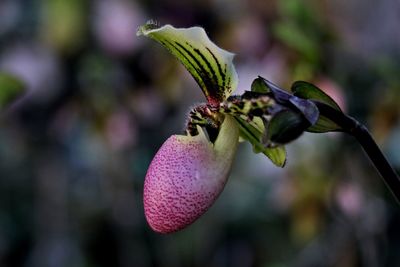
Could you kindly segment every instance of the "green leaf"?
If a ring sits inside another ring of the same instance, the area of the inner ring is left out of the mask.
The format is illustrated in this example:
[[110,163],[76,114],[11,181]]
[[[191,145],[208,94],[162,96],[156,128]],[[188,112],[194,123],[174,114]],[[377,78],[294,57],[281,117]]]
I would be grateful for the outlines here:
[[160,27],[151,22],[140,27],[137,32],[137,35],[143,35],[153,39],[161,44],[182,63],[191,74],[201,88],[207,99],[212,104],[217,104],[227,99],[237,87],[238,81],[238,76],[232,61],[233,61],[234,54],[220,48],[209,39],[204,29],[200,27],[182,28],[176,28],[170,25]]
[[262,77],[259,77],[254,80],[253,81],[251,85],[251,90],[252,92],[261,93],[267,93],[271,92],[271,90],[267,85]]
[[[316,86],[310,83],[303,81],[297,81],[292,85],[291,89],[294,95],[301,98],[317,101],[321,102],[341,112],[342,112],[338,104],[328,95]],[[307,129],[307,131],[316,133],[320,133],[334,131],[340,131],[341,127],[329,119],[325,117],[320,115],[317,122],[312,126]]]
[[282,145],[290,142],[298,138],[310,125],[306,118],[300,114],[296,112],[289,110],[283,110],[273,116],[267,125],[266,136],[265,140],[267,145]]
[[23,82],[16,77],[10,74],[4,73],[0,73],[0,110],[2,110],[13,102],[20,96],[25,92],[25,86]]
[[324,116],[320,115],[318,120],[317,123],[307,129],[306,131],[316,133],[321,133],[335,131],[341,131],[342,128],[338,125],[329,119]]
[[279,146],[271,148],[267,147],[262,144],[262,140],[264,129],[262,122],[260,118],[261,123],[256,121],[257,117],[251,122],[249,122],[239,116],[235,116],[236,121],[238,122],[240,133],[241,138],[248,141],[252,144],[254,153],[262,153],[268,157],[276,166],[280,167],[284,167],[286,160],[286,151],[284,146]]
[[310,83],[303,81],[297,81],[292,84],[292,85],[291,89],[294,95],[298,97],[306,99],[315,100],[326,104],[339,111],[341,111],[340,107],[339,106],[332,98],[319,88],[316,86]]

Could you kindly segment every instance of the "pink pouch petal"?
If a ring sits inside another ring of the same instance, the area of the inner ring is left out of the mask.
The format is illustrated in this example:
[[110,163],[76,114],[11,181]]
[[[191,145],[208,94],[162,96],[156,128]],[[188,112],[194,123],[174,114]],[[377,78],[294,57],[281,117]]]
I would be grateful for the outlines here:
[[204,213],[211,206],[222,191],[229,175],[238,142],[239,131],[235,121],[232,117],[226,116],[214,145],[209,141],[200,127],[199,134],[195,136],[173,135],[164,143],[155,156],[149,167],[145,180],[144,189],[144,207],[146,219],[153,230],[162,233],[168,233],[180,230],[192,223]]

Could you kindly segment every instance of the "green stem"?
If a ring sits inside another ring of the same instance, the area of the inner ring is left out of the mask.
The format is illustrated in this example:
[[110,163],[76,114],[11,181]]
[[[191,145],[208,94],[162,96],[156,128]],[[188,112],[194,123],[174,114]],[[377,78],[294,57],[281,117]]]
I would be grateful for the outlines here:
[[341,127],[342,127],[343,131],[348,133],[355,137],[371,160],[374,165],[384,181],[398,202],[400,204],[400,179],[399,177],[389,163],[365,126],[360,123],[356,120],[333,108],[325,104],[315,101],[314,102],[318,108],[321,114],[333,121]]

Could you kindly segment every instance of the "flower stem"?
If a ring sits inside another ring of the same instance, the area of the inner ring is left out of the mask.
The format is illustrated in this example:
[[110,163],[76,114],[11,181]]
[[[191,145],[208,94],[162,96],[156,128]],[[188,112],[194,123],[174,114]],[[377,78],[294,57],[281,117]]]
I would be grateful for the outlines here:
[[398,203],[400,204],[400,179],[382,152],[365,126],[353,118],[323,103],[316,101],[314,101],[320,112],[320,114],[328,118],[333,121],[341,127],[342,127],[343,131],[355,137],[366,153],[383,179],[387,186],[395,197]]

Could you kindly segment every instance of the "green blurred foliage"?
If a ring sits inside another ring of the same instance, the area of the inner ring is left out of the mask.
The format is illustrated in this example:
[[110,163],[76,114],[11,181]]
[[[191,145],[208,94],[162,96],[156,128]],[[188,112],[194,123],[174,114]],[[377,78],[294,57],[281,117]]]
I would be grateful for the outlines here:
[[25,86],[21,80],[14,76],[6,73],[0,73],[0,111],[4,110],[7,106],[11,104],[19,97],[25,92]]
[[56,0],[43,0],[41,4],[40,21],[41,19],[41,29],[44,41],[62,52],[67,52],[78,49],[80,46],[84,45],[85,39],[88,38],[88,33],[87,29],[88,25],[88,14],[87,1],[83,0],[72,0],[68,1]]

